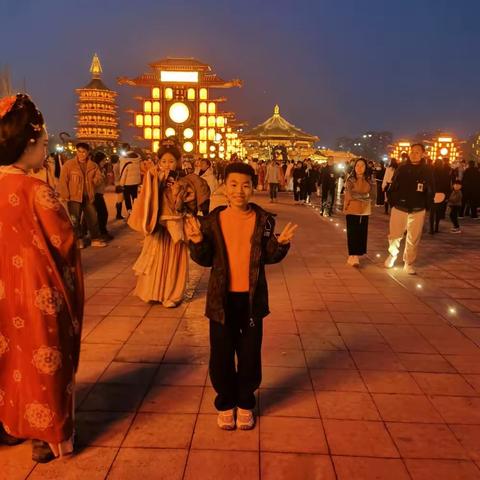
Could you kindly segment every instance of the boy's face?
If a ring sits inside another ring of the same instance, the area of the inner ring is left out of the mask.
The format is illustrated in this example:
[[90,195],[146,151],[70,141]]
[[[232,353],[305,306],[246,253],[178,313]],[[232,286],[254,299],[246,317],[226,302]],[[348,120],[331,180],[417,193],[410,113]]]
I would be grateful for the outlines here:
[[253,192],[252,178],[248,175],[239,173],[230,173],[226,179],[225,188],[225,194],[229,203],[233,206],[240,208],[244,208],[247,206]]
[[461,190],[461,184],[457,183],[454,183],[453,186],[454,190],[457,191]]

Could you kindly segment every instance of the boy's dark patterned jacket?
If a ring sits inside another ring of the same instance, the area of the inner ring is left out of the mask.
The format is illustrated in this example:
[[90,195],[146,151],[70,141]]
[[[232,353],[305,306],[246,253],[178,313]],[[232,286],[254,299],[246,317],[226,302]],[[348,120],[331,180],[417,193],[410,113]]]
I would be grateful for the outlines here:
[[[191,258],[200,265],[206,267],[212,267],[209,282],[205,315],[211,320],[225,324],[225,305],[228,291],[229,279],[229,266],[227,252],[220,224],[219,213],[227,207],[223,206],[215,209],[206,217],[200,219],[203,236],[203,241],[197,244],[189,242]],[[250,307],[250,319],[261,319],[269,314],[268,291],[264,265],[280,262],[286,255],[290,246],[279,244],[274,234],[275,222],[273,216],[252,202],[250,206],[256,214],[256,219],[251,248],[249,275],[250,275],[249,303]]]

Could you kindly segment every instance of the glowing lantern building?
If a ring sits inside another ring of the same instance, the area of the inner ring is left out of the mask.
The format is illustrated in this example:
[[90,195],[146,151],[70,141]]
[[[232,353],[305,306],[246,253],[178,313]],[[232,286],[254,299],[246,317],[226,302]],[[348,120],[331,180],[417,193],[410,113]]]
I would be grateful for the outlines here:
[[109,89],[101,80],[102,68],[98,55],[96,53],[93,58],[90,70],[93,79],[84,87],[76,90],[79,100],[77,105],[78,109],[76,135],[78,141],[88,142],[92,147],[107,146],[113,147],[119,138],[119,132],[116,99],[117,93]]
[[448,158],[452,162],[458,160],[461,154],[460,142],[449,135],[440,135],[440,136],[433,138],[431,142],[427,146],[427,151],[430,158],[434,160],[441,158]]
[[212,72],[211,67],[193,58],[166,58],[150,64],[151,71],[133,79],[122,77],[118,79],[119,85],[125,85],[148,88],[147,96],[139,98],[142,102],[140,111],[133,111],[135,127],[141,130],[140,138],[148,142],[152,150],[157,151],[160,139],[174,135],[181,144],[185,154],[199,154],[205,157],[224,157],[227,151],[231,151],[230,133],[227,116],[219,111],[218,104],[226,99],[212,97],[212,89],[223,89],[242,86],[242,82],[237,79],[225,81]]
[[409,155],[410,153],[411,146],[411,142],[406,140],[401,140],[397,142],[390,146],[390,152],[389,150],[390,157],[392,157],[396,159],[397,160],[401,160],[403,154],[405,154]]

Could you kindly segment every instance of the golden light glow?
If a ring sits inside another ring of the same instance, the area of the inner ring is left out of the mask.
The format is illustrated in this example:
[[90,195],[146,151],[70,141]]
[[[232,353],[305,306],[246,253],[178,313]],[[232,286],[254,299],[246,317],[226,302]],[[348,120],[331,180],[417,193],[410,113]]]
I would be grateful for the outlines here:
[[439,137],[438,140],[438,142],[444,143],[448,143],[452,142],[452,138],[450,137]]
[[152,88],[152,98],[155,99],[159,99],[160,97],[160,89],[161,88],[156,87]]
[[152,129],[150,128],[145,128],[144,131],[144,138],[147,139],[152,139]]
[[201,88],[199,92],[199,93],[200,100],[207,100],[208,98],[208,90],[205,88]]
[[193,151],[194,147],[193,143],[188,141],[183,144],[183,149],[188,153]]
[[143,115],[141,114],[137,114],[135,117],[135,125],[138,127],[143,127]]
[[214,147],[216,146],[212,145],[210,147],[210,151],[214,152],[216,148]]
[[189,88],[187,92],[187,98],[190,102],[191,101],[195,100],[195,89],[193,88]]
[[158,115],[154,115],[153,118],[153,125],[156,126],[160,126],[160,116]]
[[200,140],[207,140],[207,130],[206,128],[202,128],[199,133]]
[[186,128],[183,133],[184,137],[188,139],[192,138],[194,134],[194,131],[190,128]]
[[214,141],[215,137],[215,129],[213,128],[209,128],[208,131],[208,140],[213,141]]
[[223,128],[225,125],[225,118],[222,116],[218,116],[217,119],[217,125],[219,128]]
[[153,131],[153,139],[159,140],[161,138],[160,129],[158,128],[154,128]]
[[445,147],[444,147],[440,149],[440,154],[443,155],[447,155],[449,153],[449,149]]
[[169,111],[169,116],[172,121],[179,124],[184,123],[190,117],[190,112],[186,104],[182,102],[176,102],[170,106]]
[[153,142],[152,143],[152,150],[153,152],[157,152],[159,147],[159,141],[155,141]]
[[144,104],[144,112],[149,113],[153,112],[152,111],[152,102],[150,101],[145,101]]
[[215,117],[213,116],[209,116],[208,119],[208,126],[211,127],[215,127],[216,123]]
[[202,127],[206,127],[207,125],[207,117],[205,116],[201,116],[199,120],[199,126]]
[[152,124],[152,116],[150,115],[145,115],[144,118],[144,125],[149,126],[153,125]]
[[198,83],[199,77],[199,72],[167,71],[160,71],[160,81],[168,83]]
[[220,142],[222,139],[222,135],[220,133],[216,133],[215,137],[215,141],[218,142]]
[[171,88],[165,88],[165,99],[168,100],[172,100],[173,98],[173,89]]
[[166,137],[175,136],[176,134],[176,132],[174,128],[170,127],[166,129],[165,132]]
[[211,114],[215,114],[216,112],[216,104],[214,102],[210,102],[208,105],[208,113]]
[[207,112],[207,103],[205,102],[201,102],[199,108],[200,113],[202,114],[206,114]]
[[200,141],[199,144],[199,153],[204,154],[208,153],[207,152],[207,142],[205,141]]
[[154,101],[153,104],[153,113],[159,113],[160,111],[160,102],[156,101]]

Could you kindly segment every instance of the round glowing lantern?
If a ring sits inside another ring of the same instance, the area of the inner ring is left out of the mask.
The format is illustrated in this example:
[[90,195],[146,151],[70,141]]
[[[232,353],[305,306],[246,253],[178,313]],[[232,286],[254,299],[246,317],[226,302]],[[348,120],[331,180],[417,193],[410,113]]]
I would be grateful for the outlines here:
[[190,128],[186,128],[183,133],[184,137],[188,139],[192,138],[194,134],[194,131]]
[[176,135],[176,133],[175,129],[174,129],[170,127],[166,129],[165,133],[166,137],[168,137]]
[[193,143],[188,141],[183,144],[183,148],[187,153],[192,152],[194,148]]
[[178,124],[184,123],[188,119],[190,115],[189,109],[185,103],[181,102],[175,102],[170,106],[169,111],[169,116],[172,121]]

